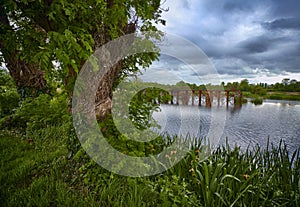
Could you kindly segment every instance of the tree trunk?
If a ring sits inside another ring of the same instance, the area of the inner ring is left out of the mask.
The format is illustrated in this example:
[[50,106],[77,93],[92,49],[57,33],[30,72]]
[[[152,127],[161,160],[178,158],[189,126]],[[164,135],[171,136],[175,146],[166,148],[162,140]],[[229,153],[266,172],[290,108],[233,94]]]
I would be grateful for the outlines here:
[[[18,91],[22,97],[28,97],[26,96],[36,97],[40,91],[41,91],[45,92],[47,85],[46,81],[44,77],[44,72],[39,68],[39,64],[26,62],[17,58],[16,57],[15,53],[11,54],[10,58],[8,60],[6,65],[10,73],[10,74],[15,81]],[[28,91],[25,90],[27,89]]]
[[[112,104],[112,98],[113,94],[114,84],[117,80],[122,69],[123,63],[121,59],[117,64],[113,65],[108,72],[104,75],[99,84],[98,90],[96,94],[95,105],[95,112],[97,120],[101,121],[105,119],[111,112]],[[108,36],[104,35],[108,33],[107,32],[104,27],[102,31],[104,32],[96,34],[94,39],[95,43],[95,50],[110,41],[111,40]],[[134,33],[136,30],[136,23],[129,23],[122,29],[123,33],[123,34],[127,34]],[[121,33],[120,36],[122,35]]]
[[18,56],[18,48],[11,48],[10,44],[15,44],[13,38],[11,39],[10,31],[13,32],[13,29],[9,22],[8,18],[4,12],[3,7],[0,11],[1,12],[0,19],[0,50],[4,59],[5,64],[16,84],[18,91],[23,99],[27,96],[33,96],[33,97],[37,96],[39,91],[46,91],[47,87],[46,81],[44,77],[44,72],[40,68],[38,63],[30,63],[20,59]]

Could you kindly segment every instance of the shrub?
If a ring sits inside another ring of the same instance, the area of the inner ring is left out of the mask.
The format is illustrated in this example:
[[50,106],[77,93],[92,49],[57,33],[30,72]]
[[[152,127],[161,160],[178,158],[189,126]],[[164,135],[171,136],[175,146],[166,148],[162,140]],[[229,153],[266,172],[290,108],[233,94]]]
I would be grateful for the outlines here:
[[251,87],[251,92],[252,94],[256,94],[261,96],[265,96],[267,94],[267,90],[260,86],[256,86],[252,88]]
[[18,109],[15,114],[16,118],[26,122],[27,132],[33,131],[42,128],[59,125],[64,122],[69,120],[69,115],[68,110],[67,99],[64,95],[60,95],[55,97],[51,97],[50,95],[46,94],[40,94],[37,98],[31,99],[33,98],[28,98],[23,101]]
[[254,98],[256,99],[252,99],[251,102],[252,103],[256,104],[254,105],[259,105],[263,103],[263,99],[261,98]]
[[14,83],[12,79],[9,75],[5,70],[0,70],[0,118],[12,114],[14,110],[18,107],[19,101],[20,98],[18,94]]

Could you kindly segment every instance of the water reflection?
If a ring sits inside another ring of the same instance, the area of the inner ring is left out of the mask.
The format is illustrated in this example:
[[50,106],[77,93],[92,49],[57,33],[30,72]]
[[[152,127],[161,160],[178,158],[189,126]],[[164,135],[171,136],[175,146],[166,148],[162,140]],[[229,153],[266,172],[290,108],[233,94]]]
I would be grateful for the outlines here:
[[240,113],[240,112],[242,108],[242,106],[235,106],[231,107],[228,107],[227,110],[229,110],[232,115],[236,113]]
[[[261,105],[255,105],[251,103],[244,104],[242,107],[229,107],[227,110],[226,107],[217,107],[214,109],[204,107],[190,106],[178,106],[162,105],[161,107],[164,114],[158,113],[154,114],[154,117],[160,125],[165,123],[165,128],[162,128],[162,132],[166,132],[170,134],[179,134],[183,135],[189,134],[194,136],[203,137],[207,136],[211,124],[212,116],[220,116],[221,113],[225,113],[226,117],[225,123],[225,127],[216,128],[215,130],[222,131],[222,134],[220,144],[224,144],[227,136],[231,145],[238,145],[245,149],[249,144],[252,145],[258,144],[264,148],[269,137],[271,143],[275,144],[279,144],[281,138],[286,142],[288,150],[295,151],[300,145],[300,102],[294,101],[277,101],[267,100]],[[198,128],[196,122],[200,121],[200,125]],[[179,115],[179,111],[181,111],[183,115]],[[181,125],[183,121],[185,125]],[[164,116],[167,118],[162,118]]]
[[268,104],[276,106],[276,105],[279,106],[296,106],[300,107],[300,103],[299,101],[295,101],[281,100],[272,100],[266,99],[263,104]]

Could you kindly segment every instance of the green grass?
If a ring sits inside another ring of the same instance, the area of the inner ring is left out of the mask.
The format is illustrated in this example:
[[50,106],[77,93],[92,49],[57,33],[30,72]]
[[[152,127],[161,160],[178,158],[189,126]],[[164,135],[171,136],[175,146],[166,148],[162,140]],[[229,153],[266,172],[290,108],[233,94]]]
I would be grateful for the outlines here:
[[276,93],[272,94],[268,94],[266,97],[267,99],[280,100],[289,100],[300,101],[300,94],[296,94],[280,93]]
[[300,93],[296,93],[282,92],[270,92],[265,95],[262,96],[257,94],[253,94],[249,92],[243,92],[243,97],[254,99],[261,98],[259,99],[264,99],[281,100],[289,100],[300,101]]
[[[294,206],[300,206],[300,162],[299,149],[291,154],[287,151],[286,146],[282,143],[278,146],[269,145],[269,149],[263,149],[257,146],[242,152],[238,147],[232,148],[227,145],[216,149],[204,162],[200,162],[201,158],[200,152],[203,148],[200,143],[195,143],[190,152],[182,161],[167,171],[159,175],[139,178],[129,178],[111,173],[100,167],[84,153],[76,156],[70,155],[66,143],[68,133],[64,126],[37,130],[31,133],[29,137],[24,138],[6,131],[0,134],[0,155],[1,159],[0,172],[0,206]],[[27,138],[33,139],[33,143],[28,143]]]
[[[88,200],[93,205],[93,200],[78,193],[72,192],[72,188],[69,184],[65,182],[64,168],[67,160],[65,156],[67,154],[67,150],[61,141],[57,139],[47,140],[48,136],[40,140],[33,139],[33,142],[28,143],[28,140],[10,133],[2,131],[0,134],[0,155],[1,159],[0,170],[0,182],[1,186],[0,195],[0,206],[74,206],[74,204],[80,206],[86,204]],[[58,129],[45,129],[50,134]]]

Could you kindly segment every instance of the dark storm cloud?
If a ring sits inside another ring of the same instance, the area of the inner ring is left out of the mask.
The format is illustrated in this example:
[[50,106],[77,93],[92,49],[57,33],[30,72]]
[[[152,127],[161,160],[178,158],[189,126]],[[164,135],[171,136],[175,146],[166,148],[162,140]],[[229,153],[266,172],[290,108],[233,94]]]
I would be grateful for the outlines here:
[[274,17],[291,17],[300,16],[299,11],[300,5],[300,1],[298,0],[271,0],[269,3],[271,10],[271,15]]
[[223,8],[225,11],[230,12],[236,12],[240,11],[247,12],[251,12],[253,9],[253,5],[250,4],[244,1],[242,4],[240,1],[236,1],[232,0],[234,1],[224,1]]
[[245,8],[241,5],[234,3],[230,2],[226,2],[224,5],[224,9],[228,11],[232,11],[230,12],[234,11],[239,10],[244,10]]
[[[252,78],[256,75],[257,79],[261,73],[271,77],[273,76],[291,73],[300,73],[300,0],[255,0],[251,1],[233,0],[217,0],[213,1],[209,0],[170,0],[166,2],[170,10],[163,16],[167,21],[167,27],[162,29],[168,32],[178,34],[190,40],[205,52],[215,65],[218,71],[222,75],[228,75],[238,77],[248,77]],[[181,69],[177,63],[171,61],[167,67]],[[188,50],[182,49],[182,53],[190,55],[190,59],[198,58],[192,54],[188,54]],[[191,78],[198,73],[190,73]]]
[[277,47],[281,44],[285,43],[289,41],[289,38],[281,37],[275,37],[264,35],[260,35],[262,36],[253,37],[243,41],[237,44],[237,48],[242,48],[246,54],[261,53],[266,52],[273,49]]
[[261,53],[267,51],[269,48],[269,44],[270,46],[269,42],[267,42],[263,40],[257,40],[259,41],[255,40],[257,41],[246,41],[239,45],[242,47],[248,52],[251,53]]
[[268,22],[262,23],[262,26],[269,30],[284,29],[292,29],[299,30],[300,28],[300,18],[279,18],[281,19],[277,19],[271,22]]

